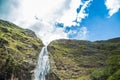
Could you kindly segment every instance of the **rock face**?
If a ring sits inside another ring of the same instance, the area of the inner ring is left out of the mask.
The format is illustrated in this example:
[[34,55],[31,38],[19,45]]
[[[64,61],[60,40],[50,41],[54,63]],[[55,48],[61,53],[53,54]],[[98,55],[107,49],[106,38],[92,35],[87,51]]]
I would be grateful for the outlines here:
[[50,80],[119,80],[120,78],[120,38],[116,38],[112,39],[104,41],[98,41],[94,42],[78,40],[67,40],[61,39],[63,40],[57,40],[50,43],[48,47],[48,51],[50,52],[50,63],[51,67],[50,74],[49,73]]
[[12,23],[6,21],[0,20],[0,80],[32,80],[33,75],[34,71],[33,70],[35,69],[37,61],[38,56],[43,45],[41,40],[40,39],[36,37],[35,33],[32,31],[27,29],[23,29],[19,27]]

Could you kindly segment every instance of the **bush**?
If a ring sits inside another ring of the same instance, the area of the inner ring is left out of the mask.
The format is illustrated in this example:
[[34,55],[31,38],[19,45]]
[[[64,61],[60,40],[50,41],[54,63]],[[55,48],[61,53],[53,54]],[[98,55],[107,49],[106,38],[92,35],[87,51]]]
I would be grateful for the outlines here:
[[120,68],[119,70],[109,77],[107,80],[120,80]]
[[91,80],[106,80],[106,76],[104,72],[104,69],[100,69],[93,71],[91,75]]

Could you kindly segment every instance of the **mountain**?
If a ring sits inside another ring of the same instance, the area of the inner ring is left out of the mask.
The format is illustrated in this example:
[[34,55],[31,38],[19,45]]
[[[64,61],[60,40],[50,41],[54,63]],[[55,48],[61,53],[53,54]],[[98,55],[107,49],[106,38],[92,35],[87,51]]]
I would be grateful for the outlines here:
[[[50,71],[48,75],[45,77],[49,78],[46,80],[120,80],[120,37],[116,38],[115,38],[107,40],[96,41],[94,42],[82,40],[72,40],[62,39],[53,41],[47,46],[49,54],[50,62]],[[37,64],[38,56],[43,46],[44,46],[41,40],[36,36],[34,32],[28,29],[23,29],[10,22],[2,20],[0,20],[0,80],[33,80],[33,78],[34,70]]]
[[49,44],[48,49],[50,57],[50,67],[51,67],[49,76],[49,80],[120,80],[120,38],[114,38],[112,39],[100,41],[97,41],[93,42],[81,40],[64,40],[66,39],[56,40],[54,41]]
[[43,47],[42,41],[38,38],[37,37],[34,32],[28,29],[23,29],[10,22],[6,21],[0,20],[0,80],[31,80],[31,79],[33,76],[33,70],[35,69],[37,61],[37,59],[42,47]]

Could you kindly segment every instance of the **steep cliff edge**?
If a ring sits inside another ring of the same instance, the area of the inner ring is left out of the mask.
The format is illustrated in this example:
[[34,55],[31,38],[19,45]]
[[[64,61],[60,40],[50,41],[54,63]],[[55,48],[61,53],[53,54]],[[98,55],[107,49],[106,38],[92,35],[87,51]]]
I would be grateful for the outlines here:
[[48,47],[48,51],[50,52],[50,67],[51,67],[49,76],[50,78],[50,80],[119,80],[120,78],[120,42],[120,38],[115,38],[113,39],[112,39],[104,41],[98,41],[94,42],[79,40],[66,40],[62,39],[60,40],[56,40],[50,43]]
[[38,38],[36,36],[34,32],[28,29],[23,29],[19,27],[12,23],[6,21],[0,20],[0,80],[31,80],[33,76],[34,71],[33,70],[35,69],[37,61],[38,56],[42,47],[43,47],[42,41]]

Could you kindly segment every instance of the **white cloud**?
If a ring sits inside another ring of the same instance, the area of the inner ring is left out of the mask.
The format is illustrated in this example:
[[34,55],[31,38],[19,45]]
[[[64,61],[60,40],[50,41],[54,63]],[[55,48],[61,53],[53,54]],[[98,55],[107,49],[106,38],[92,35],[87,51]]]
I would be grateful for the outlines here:
[[109,16],[111,16],[117,12],[119,11],[120,7],[120,0],[106,0],[105,4],[107,8],[109,11]]
[[[28,28],[31,29],[36,32],[37,35],[41,38],[44,43],[44,44],[48,44],[51,41],[57,39],[64,38],[68,38],[69,33],[65,33],[64,30],[66,26],[78,25],[77,24],[76,22],[73,22],[76,18],[78,22],[80,22],[88,15],[85,11],[85,10],[88,6],[88,4],[93,0],[88,0],[84,2],[83,4],[81,0],[19,0],[19,6],[16,8],[13,7],[10,11],[9,15],[6,16],[7,19],[11,21],[24,28]],[[84,26],[84,28],[80,28],[82,29],[76,33],[80,33],[79,34],[76,38],[77,39],[81,39],[81,36],[83,39],[83,36],[86,37],[87,30]],[[57,28],[54,26],[55,22],[59,22],[64,24],[65,25],[64,28]],[[80,5],[82,5],[82,7],[79,13],[76,12],[76,9],[79,8]]]
[[86,1],[83,5],[83,6],[80,11],[78,15],[77,16],[77,21],[80,22],[81,22],[81,20],[88,16],[88,13],[85,12],[85,9],[88,7],[89,3],[93,0],[90,0]]
[[[93,0],[89,0],[84,3],[83,4],[81,0],[71,0],[71,1],[70,5],[69,3],[70,7],[68,10],[64,11],[64,12],[61,18],[57,20],[59,21],[58,22],[64,23],[65,26],[77,25],[76,22],[73,21],[76,20],[77,17],[77,21],[80,22],[82,22],[80,21],[89,15],[86,13],[85,14],[85,10],[88,6],[88,4]],[[80,5],[82,5],[82,7],[79,13],[76,12],[76,9],[79,8]]]
[[86,27],[81,27],[79,31],[76,30],[72,30],[68,33],[74,36],[71,37],[74,39],[83,40],[87,39],[88,33],[89,32]]
[[45,45],[47,45],[52,41],[58,39],[67,39],[67,34],[65,33],[64,32],[63,28],[57,28],[54,26],[42,21],[41,22],[37,21],[35,24],[31,25],[30,29],[31,29],[37,33],[38,37],[40,37]]
[[84,39],[82,40],[87,39],[88,32],[89,32],[87,28],[86,27],[82,27],[79,32],[77,36],[78,39]]
[[65,26],[69,26],[77,24],[76,23],[72,21],[76,19],[77,14],[76,10],[79,6],[80,5],[83,3],[79,0],[71,0],[71,3],[69,5],[70,8],[64,11],[63,10],[63,14],[58,20],[58,22],[64,23]]
[[[54,23],[56,19],[57,18],[61,16],[59,15],[62,15],[63,10],[67,10],[66,9],[67,6],[66,6],[69,2],[70,1],[60,0],[23,0],[21,1],[21,5],[20,7],[18,11],[17,9],[18,14],[16,15],[18,15],[16,19],[16,23],[19,24],[24,23],[24,26],[30,26],[33,22],[34,24],[35,16],[36,16],[40,19],[45,20],[43,21],[50,23]],[[65,3],[68,2],[67,4]]]
[[[14,20],[12,19],[13,17],[14,16],[10,17],[10,14],[13,14],[11,13],[14,9],[15,11],[19,6],[20,0],[3,0],[1,1],[0,2],[0,17],[1,19]],[[14,15],[15,17],[15,14]]]

